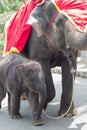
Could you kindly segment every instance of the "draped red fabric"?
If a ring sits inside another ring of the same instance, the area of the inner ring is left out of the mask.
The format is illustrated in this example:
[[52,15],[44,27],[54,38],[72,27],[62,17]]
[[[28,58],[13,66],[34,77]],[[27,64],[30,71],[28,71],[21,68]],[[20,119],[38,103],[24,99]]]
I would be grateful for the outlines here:
[[81,31],[82,29],[82,32],[84,32],[87,24],[87,2],[86,4],[85,0],[54,0],[58,7],[59,7],[60,11],[62,11],[66,13],[67,15],[71,17],[74,23],[78,26]]
[[29,36],[31,31],[32,27],[31,25],[26,24],[27,20],[28,20],[31,13],[38,3],[39,4],[40,4],[44,1],[42,0],[32,0],[32,1],[27,3],[20,8],[16,13],[8,22],[6,26],[5,39],[5,43],[3,55],[5,55],[7,52],[7,54],[11,52],[17,52],[17,53],[22,51]]

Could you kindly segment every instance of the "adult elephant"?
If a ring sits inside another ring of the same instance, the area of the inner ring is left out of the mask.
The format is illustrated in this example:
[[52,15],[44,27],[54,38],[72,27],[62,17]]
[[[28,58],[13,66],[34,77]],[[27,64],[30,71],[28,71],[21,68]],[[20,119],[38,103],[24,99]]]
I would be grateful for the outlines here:
[[[38,5],[32,13],[30,17],[29,24],[31,23],[32,25],[32,30],[27,42],[22,53],[29,57],[29,58],[34,59],[40,62],[42,66],[45,76],[45,80],[47,88],[47,102],[51,101],[54,98],[55,94],[55,90],[53,81],[51,73],[51,69],[52,67],[61,66],[62,70],[62,91],[60,108],[59,113],[61,115],[65,113],[69,107],[72,99],[73,83],[73,78],[70,70],[70,66],[66,56],[65,56],[63,52],[59,50],[60,46],[62,49],[65,49],[64,43],[65,45],[64,33],[62,33],[63,29],[62,30],[62,26],[61,22],[59,27],[57,24],[58,28],[55,28],[54,23],[56,24],[56,17],[58,13],[58,12],[53,3],[51,0],[48,1],[44,1],[46,2],[42,5]],[[76,60],[77,56],[76,54],[76,50],[70,49],[69,50],[69,56],[71,60],[73,66],[76,70]],[[67,115],[70,114],[70,115],[74,115],[76,114],[74,110],[74,105],[73,102],[70,110]]]

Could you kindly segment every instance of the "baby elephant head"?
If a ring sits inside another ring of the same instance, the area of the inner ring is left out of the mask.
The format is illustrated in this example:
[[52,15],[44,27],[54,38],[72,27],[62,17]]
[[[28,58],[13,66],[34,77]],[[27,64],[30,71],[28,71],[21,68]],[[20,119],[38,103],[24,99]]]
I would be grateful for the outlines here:
[[20,64],[15,67],[15,72],[14,70],[15,75],[17,78],[19,82],[23,81],[23,83],[26,87],[30,87],[33,88],[35,86],[39,85],[43,82],[44,84],[45,81],[43,72],[41,66],[38,62],[30,60],[25,61],[24,63]]

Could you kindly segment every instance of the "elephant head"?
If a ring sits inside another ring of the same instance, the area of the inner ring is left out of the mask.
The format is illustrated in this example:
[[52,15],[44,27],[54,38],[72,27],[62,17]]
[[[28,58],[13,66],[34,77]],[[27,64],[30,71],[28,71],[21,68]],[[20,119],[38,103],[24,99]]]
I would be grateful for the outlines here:
[[68,19],[64,12],[58,12],[58,11],[55,7],[52,1],[47,2],[46,4],[46,2],[42,5],[41,6],[37,6],[37,7],[32,13],[30,17],[29,23],[32,24],[32,25],[35,30],[37,34],[37,37],[39,37],[43,35],[45,35],[46,40],[48,44],[48,46],[51,46],[57,49],[63,50],[64,49],[65,49],[70,46],[71,47],[76,49],[87,50],[87,32],[85,33],[79,31],[70,20],[71,19]]
[[[14,73],[16,81],[18,81],[18,83],[22,83],[24,87],[26,87],[28,90],[38,94],[39,95],[38,98],[39,96],[40,109],[43,107],[44,107],[46,101],[47,95],[47,87],[46,89],[44,74],[42,70],[41,66],[38,62],[30,60],[26,60],[25,62],[16,66],[14,70]],[[39,114],[41,110],[39,110],[38,109]]]
[[57,17],[59,14],[59,13],[56,9],[53,3],[52,4],[52,0],[51,2],[50,0],[46,2],[42,5],[37,6],[31,14],[28,22],[26,23],[31,24],[37,35],[37,37],[45,36],[44,37],[46,44],[47,42],[48,47],[51,47],[57,49],[61,48],[64,49],[65,47],[64,41],[65,42],[63,30],[62,26],[63,27],[62,23],[58,22],[60,21],[57,22]]
[[[44,83],[44,79],[45,81],[44,76],[44,75],[40,64],[38,62],[31,60],[27,60],[25,61],[21,64],[16,65],[14,71],[15,78],[20,82],[23,81],[26,87],[29,87],[29,84],[32,90],[34,88],[31,86],[38,86],[42,83]],[[35,87],[34,89],[36,89]]]

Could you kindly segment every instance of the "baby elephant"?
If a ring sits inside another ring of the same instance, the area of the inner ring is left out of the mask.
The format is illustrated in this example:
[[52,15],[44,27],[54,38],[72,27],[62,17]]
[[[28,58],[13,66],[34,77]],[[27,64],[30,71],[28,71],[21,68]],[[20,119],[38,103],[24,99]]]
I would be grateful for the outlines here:
[[20,97],[23,92],[27,92],[28,96],[28,99],[30,103],[32,108],[32,112],[33,120],[34,125],[42,125],[43,123],[42,119],[41,118],[41,114],[42,110],[45,105],[47,96],[47,90],[46,88],[44,75],[41,67],[40,63],[36,62],[37,61],[30,60],[19,54],[14,53],[9,55],[1,59],[0,64],[0,99],[0,108],[1,106],[1,102],[5,96],[7,91],[8,95],[8,110],[11,115],[12,120],[13,119],[17,119],[21,118],[21,114],[19,113],[20,105]]

